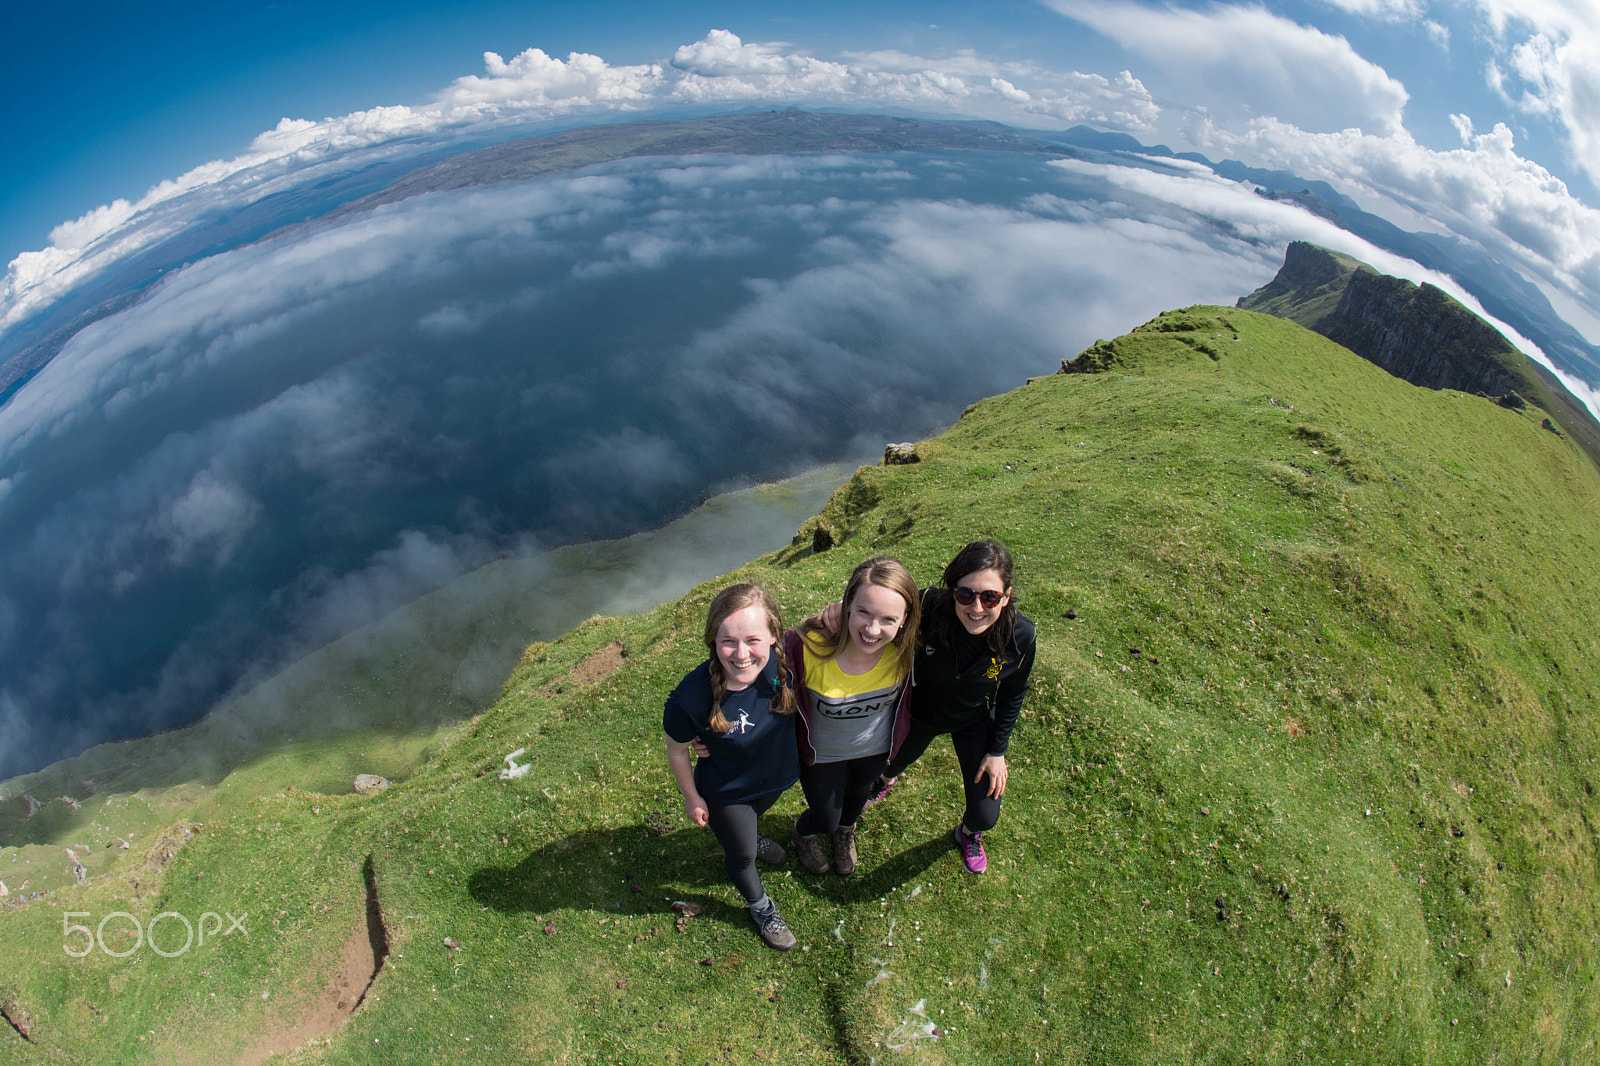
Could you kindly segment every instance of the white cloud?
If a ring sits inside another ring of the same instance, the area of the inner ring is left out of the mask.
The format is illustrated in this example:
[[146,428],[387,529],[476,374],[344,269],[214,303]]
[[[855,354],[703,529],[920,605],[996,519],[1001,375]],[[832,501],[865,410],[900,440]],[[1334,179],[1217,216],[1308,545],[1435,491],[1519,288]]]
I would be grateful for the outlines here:
[[1262,118],[1238,134],[1198,122],[1189,131],[1192,141],[1263,167],[1289,169],[1307,179],[1323,179],[1392,220],[1404,213],[1413,228],[1443,228],[1476,242],[1501,259],[1558,286],[1589,306],[1600,306],[1600,211],[1584,203],[1544,167],[1517,154],[1510,130],[1502,123],[1487,133],[1475,133],[1469,116],[1455,115],[1451,120],[1467,143],[1461,148],[1442,152],[1419,145],[1406,133],[1382,136],[1353,131],[1316,135],[1279,121]]
[[1050,9],[1087,25],[1158,66],[1162,79],[1180,87],[1186,101],[1226,120],[1269,115],[1308,129],[1326,131],[1358,126],[1384,133],[1399,132],[1408,95],[1402,84],[1377,65],[1361,57],[1344,38],[1274,15],[1263,8],[1221,5],[1204,11],[1090,0],[1042,0]]
[[1420,0],[1322,0],[1329,6],[1366,19],[1385,22],[1405,22],[1420,21],[1426,10],[1426,5]]
[[224,563],[245,533],[258,521],[263,513],[262,505],[238,485],[209,468],[199,472],[192,478],[184,495],[175,501],[163,518],[173,564],[181,567],[197,551],[209,551],[217,565]]
[[426,105],[380,107],[319,121],[286,118],[254,139],[248,152],[233,159],[212,161],[155,186],[136,202],[118,200],[55,228],[46,249],[22,253],[10,262],[0,297],[0,332],[28,317],[103,269],[180,232],[219,205],[247,203],[311,177],[422,150],[439,139],[506,126],[633,112],[670,106],[770,103],[867,106],[1056,126],[1090,122],[1132,131],[1150,130],[1159,110],[1142,84],[1127,71],[1111,79],[1094,74],[1048,72],[1017,63],[1002,69],[968,54],[929,59],[898,53],[865,53],[827,61],[776,43],[748,43],[726,30],[711,30],[703,40],[677,48],[670,64],[611,65],[598,56],[574,52],[561,61],[533,47],[509,59],[485,52],[483,74],[458,78]]
[[1590,0],[1472,0],[1483,17],[1500,58],[1490,62],[1486,72],[1488,85],[1512,106],[1526,113],[1549,120],[1563,136],[1571,162],[1600,189],[1600,12]]

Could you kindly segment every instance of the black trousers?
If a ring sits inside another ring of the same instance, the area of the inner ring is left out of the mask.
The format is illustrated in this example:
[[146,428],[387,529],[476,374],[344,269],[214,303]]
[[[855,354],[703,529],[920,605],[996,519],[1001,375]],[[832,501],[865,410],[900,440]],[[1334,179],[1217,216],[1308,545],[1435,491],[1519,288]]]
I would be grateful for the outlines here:
[[[974,779],[988,753],[987,749],[990,721],[986,715],[948,731],[960,766],[966,805],[963,823],[969,831],[976,833],[991,829],[998,822],[1001,800],[988,795],[989,779],[985,777],[975,784]],[[908,736],[897,754],[893,764],[886,766],[883,775],[896,777],[923,755],[930,743],[947,730],[928,725],[913,718]]]
[[864,808],[873,784],[884,769],[887,753],[801,767],[800,780],[808,806],[795,825],[798,835],[830,834],[841,825],[853,826]]
[[749,905],[758,902],[765,894],[756,865],[756,855],[758,836],[758,818],[774,805],[785,790],[779,790],[756,798],[750,803],[724,806],[707,801],[708,823],[724,851],[726,869],[730,879]]

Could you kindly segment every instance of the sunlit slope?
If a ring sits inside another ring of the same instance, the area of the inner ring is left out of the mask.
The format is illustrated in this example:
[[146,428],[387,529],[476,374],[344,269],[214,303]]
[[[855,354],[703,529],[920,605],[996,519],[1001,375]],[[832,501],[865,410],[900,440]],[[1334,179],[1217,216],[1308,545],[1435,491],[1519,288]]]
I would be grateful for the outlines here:
[[[708,833],[686,827],[660,754],[659,703],[698,655],[702,610],[720,579],[647,616],[592,621],[561,641],[531,648],[499,703],[404,783],[370,799],[289,794],[257,800],[202,830],[139,896],[124,883],[70,890],[1,914],[0,946],[15,963],[0,997],[28,1013],[34,1043],[12,1042],[22,1061],[145,1061],[246,1052],[313,998],[364,912],[368,857],[391,953],[364,1005],[328,1045],[298,1051],[302,1062],[426,1061],[813,1062],[939,1062],[1055,1063],[1588,1061],[1597,1027],[1596,693],[1600,691],[1600,482],[1588,460],[1532,417],[1478,398],[1414,388],[1291,322],[1235,309],[1202,307],[1171,313],[1088,353],[1101,372],[1051,376],[977,405],[908,467],[864,468],[788,548],[737,572],[770,588],[793,618],[829,600],[861,557],[892,552],[927,581],[966,539],[996,535],[1015,550],[1022,608],[1039,623],[1040,663],[1011,751],[1012,782],[983,877],[965,875],[946,841],[959,812],[953,758],[939,746],[863,821],[861,869],[853,879],[808,876],[792,863],[766,881],[808,950],[779,956],[753,937]],[[61,911],[195,914],[226,909],[253,915],[249,942],[221,940],[181,957],[62,957]],[[512,748],[529,748],[530,775],[503,782],[493,772]],[[777,836],[803,804],[796,790],[763,826]],[[670,899],[697,900],[706,911],[677,932]]]

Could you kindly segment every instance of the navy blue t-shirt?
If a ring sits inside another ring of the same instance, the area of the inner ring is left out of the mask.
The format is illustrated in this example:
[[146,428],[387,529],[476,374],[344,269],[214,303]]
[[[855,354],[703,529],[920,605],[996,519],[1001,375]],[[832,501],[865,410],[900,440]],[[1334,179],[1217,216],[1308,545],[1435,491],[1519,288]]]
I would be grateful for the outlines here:
[[662,725],[667,735],[679,743],[689,743],[697,736],[707,745],[709,756],[699,759],[694,770],[695,786],[704,800],[723,806],[746,803],[762,795],[787,789],[799,779],[799,764],[794,715],[777,715],[770,710],[770,701],[776,690],[777,658],[774,654],[762,676],[744,690],[724,694],[722,716],[733,725],[725,733],[717,733],[708,728],[712,699],[708,660],[686,675],[665,702]]

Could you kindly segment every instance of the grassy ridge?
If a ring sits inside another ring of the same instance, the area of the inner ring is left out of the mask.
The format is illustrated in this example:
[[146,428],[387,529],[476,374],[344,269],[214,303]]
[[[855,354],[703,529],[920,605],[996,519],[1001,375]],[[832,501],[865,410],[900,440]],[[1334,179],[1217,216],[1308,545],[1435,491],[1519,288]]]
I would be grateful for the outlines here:
[[[908,467],[862,469],[818,517],[839,546],[813,555],[811,534],[731,575],[766,584],[793,618],[829,600],[860,557],[893,552],[926,581],[966,539],[993,534],[1013,547],[1023,608],[1039,624],[1040,660],[1012,749],[1013,779],[983,878],[964,875],[946,838],[959,813],[953,758],[938,746],[863,823],[861,873],[850,879],[811,877],[791,862],[766,880],[807,950],[778,956],[754,938],[708,833],[686,827],[661,757],[659,704],[697,657],[696,633],[716,580],[645,616],[592,620],[564,639],[530,648],[499,700],[402,784],[370,799],[287,792],[254,800],[207,826],[176,854],[0,914],[0,1002],[27,1014],[34,1043],[11,1043],[20,1061],[150,1061],[244,1054],[315,998],[361,918],[369,862],[393,951],[366,1004],[329,1043],[294,1052],[302,1062],[406,1061],[733,1062],[1560,1062],[1593,1058],[1596,1029],[1595,693],[1600,690],[1600,481],[1583,455],[1528,416],[1476,398],[1413,388],[1290,322],[1229,308],[1188,308],[1098,348],[1103,373],[1053,376],[977,405]],[[62,911],[247,912],[251,931],[180,956],[63,957]],[[493,776],[503,753],[529,747],[535,770],[515,783]],[[701,901],[706,912],[676,932],[670,899]],[[776,836],[803,804],[796,790],[766,820]],[[612,645],[626,657],[604,676],[584,665]]]

